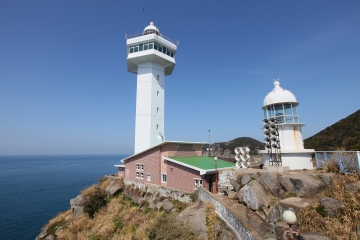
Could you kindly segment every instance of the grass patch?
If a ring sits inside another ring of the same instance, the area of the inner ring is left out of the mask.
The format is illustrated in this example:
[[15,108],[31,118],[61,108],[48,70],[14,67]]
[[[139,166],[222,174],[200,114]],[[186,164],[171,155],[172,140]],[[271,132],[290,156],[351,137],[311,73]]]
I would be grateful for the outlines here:
[[332,198],[343,203],[345,207],[338,210],[336,217],[330,217],[323,206],[317,203],[302,210],[297,213],[298,221],[301,231],[306,232],[306,231],[313,232],[325,232],[330,239],[337,239],[341,240],[350,239],[356,239],[356,226],[360,224],[360,192],[359,190],[352,192],[346,188],[346,184],[360,180],[359,175],[355,174],[350,175],[337,175],[334,181],[334,185],[318,195],[318,197],[327,197]]
[[211,203],[205,203],[206,215],[207,213],[206,220],[206,224],[208,232],[208,239],[213,240],[215,240],[216,233],[215,226],[216,224],[219,220],[214,207]]

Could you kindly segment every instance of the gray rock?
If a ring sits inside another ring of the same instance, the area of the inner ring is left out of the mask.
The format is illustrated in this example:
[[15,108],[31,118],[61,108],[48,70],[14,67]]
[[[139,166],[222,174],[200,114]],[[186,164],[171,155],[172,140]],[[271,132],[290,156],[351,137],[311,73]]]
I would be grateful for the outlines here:
[[56,235],[57,235],[63,230],[63,226],[60,226],[56,229],[55,234]]
[[107,196],[112,196],[121,191],[122,190],[122,186],[121,188],[120,184],[116,183],[115,181],[111,181],[109,185],[105,190],[105,194],[109,195]]
[[200,236],[201,237],[205,239],[208,239],[207,235],[206,218],[206,211],[203,202],[198,201],[183,210],[178,216],[177,219],[193,227],[195,230]]
[[43,239],[47,234],[48,230],[46,227],[45,229],[43,229],[39,235],[38,234],[39,239]]
[[235,180],[233,179],[231,179],[229,180],[231,184],[236,192],[240,189],[241,185]]
[[275,221],[276,223],[278,219],[282,219],[282,215],[285,210],[290,210],[294,212],[297,212],[307,207],[312,204],[317,202],[317,199],[309,199],[303,198],[291,197],[282,200],[278,202],[268,215],[268,221],[274,222]]
[[159,211],[162,207],[163,209],[163,202],[158,202],[156,205],[156,207]]
[[283,188],[284,188],[279,182],[276,175],[274,174],[263,172],[265,173],[260,173],[260,182],[268,189],[269,189],[274,196],[279,198],[282,199],[287,198],[286,193]]
[[244,185],[250,182],[251,180],[251,176],[250,178],[249,174],[246,174],[242,176],[241,181],[240,181],[242,185]]
[[286,175],[281,178],[281,183],[288,191],[297,195],[298,197],[313,196],[323,189],[325,189],[326,185],[324,182],[317,178],[313,176],[304,174],[295,174],[293,175]]
[[322,181],[323,181],[328,185],[333,184],[334,176],[335,178],[335,173],[321,173],[317,176],[319,176]]
[[168,212],[172,212],[170,211],[174,208],[174,204],[171,202],[167,200],[164,200],[163,204],[162,206],[164,211]]
[[331,239],[326,236],[320,233],[303,233],[301,231],[298,237],[299,240],[329,240]]
[[78,195],[75,199],[71,199],[70,201],[71,209],[73,212],[77,217],[81,215],[83,212],[84,206],[83,208],[84,201],[81,195]]
[[54,240],[54,236],[50,234],[51,235],[46,236],[45,239],[46,240]]
[[349,191],[354,192],[360,190],[360,181],[355,182],[346,184],[346,187]]
[[333,217],[337,216],[337,210],[340,208],[344,208],[344,204],[343,203],[336,200],[332,198],[323,198],[319,199],[320,204],[324,206],[326,211],[328,212],[329,216]]
[[265,190],[261,184],[257,181],[251,181],[250,183],[246,185],[238,191],[237,195],[240,203],[244,203],[248,206],[247,207],[252,209],[253,210],[258,210],[260,207],[265,208],[268,206],[273,197],[269,194]]
[[271,237],[274,235],[276,235],[275,230],[271,225],[265,222],[255,214],[253,212],[249,211],[248,211],[246,215],[248,221],[248,225],[255,231],[264,239]]
[[224,231],[223,229],[218,239],[223,240],[233,240],[237,239],[235,238],[234,237],[228,230],[224,229]]

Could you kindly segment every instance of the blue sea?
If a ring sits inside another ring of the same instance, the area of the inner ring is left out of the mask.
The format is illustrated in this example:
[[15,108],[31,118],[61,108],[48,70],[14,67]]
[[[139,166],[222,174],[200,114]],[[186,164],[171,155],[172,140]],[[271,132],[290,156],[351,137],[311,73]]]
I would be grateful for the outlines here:
[[21,240],[34,239],[40,232],[40,228],[44,226],[50,219],[54,217],[60,212],[67,211],[70,207],[70,199],[76,197],[85,188],[95,183],[105,175],[118,172],[114,165],[121,163],[118,161],[130,155],[43,155],[41,156],[0,156],[0,239],[12,240],[13,239]]

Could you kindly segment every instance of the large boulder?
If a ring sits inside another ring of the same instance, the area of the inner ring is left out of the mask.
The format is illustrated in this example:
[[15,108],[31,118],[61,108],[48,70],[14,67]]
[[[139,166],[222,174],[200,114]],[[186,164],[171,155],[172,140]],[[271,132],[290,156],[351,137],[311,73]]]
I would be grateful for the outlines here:
[[279,198],[282,199],[283,199],[287,197],[287,195],[284,189],[285,189],[284,186],[282,186],[278,180],[276,175],[271,173],[263,172],[264,173],[260,173],[260,181],[265,187],[265,188],[269,189],[274,196]]
[[174,204],[166,199],[165,201],[164,199],[162,206],[164,211],[168,212],[172,212],[170,211],[174,208]]
[[[189,225],[196,231],[199,236],[205,239],[208,239],[207,235],[206,216],[206,212],[205,207],[203,202],[199,201],[198,201],[186,208],[178,215],[177,219],[181,221],[185,224]],[[228,238],[223,238],[226,239]]]
[[301,231],[298,237],[299,240],[330,240],[330,238],[320,233],[303,233]]
[[273,197],[272,195],[268,194],[268,193],[258,181],[254,180],[249,183],[240,189],[237,194],[239,202],[241,203],[245,203],[247,207],[252,209],[253,210],[259,210],[259,208],[267,208]]
[[84,201],[81,195],[79,195],[75,198],[70,200],[71,209],[74,214],[78,217],[78,216],[82,215],[84,208],[83,203],[84,205]]
[[242,176],[240,182],[242,185],[245,185],[251,181],[251,178],[249,174],[246,174]]
[[111,181],[110,183],[105,190],[105,194],[109,196],[112,196],[121,191],[122,189],[121,185],[115,182],[116,181]]
[[295,174],[291,175],[288,175],[282,176],[280,182],[286,189],[287,190],[292,193],[299,197],[313,196],[322,190],[325,189],[326,185],[324,182],[317,178],[313,176],[304,174]]
[[324,206],[325,209],[330,217],[334,217],[337,216],[337,210],[345,207],[343,203],[336,200],[332,198],[322,198],[320,199],[319,200],[320,204]]
[[231,179],[230,178],[230,182],[235,192],[236,190],[236,192],[241,188],[241,184],[236,181],[237,180]]

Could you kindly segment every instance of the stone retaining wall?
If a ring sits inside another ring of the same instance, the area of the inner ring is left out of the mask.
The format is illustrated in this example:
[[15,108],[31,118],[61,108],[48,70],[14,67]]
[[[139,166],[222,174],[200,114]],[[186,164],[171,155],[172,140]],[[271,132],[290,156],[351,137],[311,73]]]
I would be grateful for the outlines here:
[[241,222],[236,216],[217,200],[217,199],[213,198],[209,192],[201,188],[200,188],[198,192],[199,198],[200,199],[205,202],[209,202],[213,204],[215,208],[215,210],[219,217],[231,228],[233,232],[235,232],[238,238],[238,239],[255,240],[251,233]]
[[135,189],[138,189],[143,190],[154,195],[159,194],[160,198],[162,196],[167,198],[171,197],[170,198],[178,200],[182,202],[190,204],[192,201],[189,193],[188,193],[178,190],[172,188],[164,187],[147,183],[129,180],[124,180],[124,184]]

